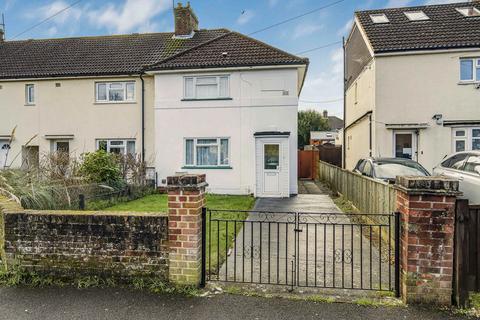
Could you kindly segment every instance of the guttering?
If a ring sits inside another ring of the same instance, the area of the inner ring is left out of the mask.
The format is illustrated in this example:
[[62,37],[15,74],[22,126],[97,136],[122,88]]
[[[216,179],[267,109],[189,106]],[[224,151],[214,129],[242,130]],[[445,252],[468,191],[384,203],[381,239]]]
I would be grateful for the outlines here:
[[145,74],[152,75],[158,74],[179,73],[205,72],[227,71],[246,70],[254,70],[277,69],[295,69],[303,67],[306,67],[306,64],[289,64],[291,65],[285,64],[287,65],[275,65],[257,66],[235,67],[218,67],[208,68],[176,69],[162,70],[150,71],[146,71]]
[[41,77],[43,76],[35,77],[22,77],[4,78],[0,78],[0,82],[11,82],[34,81],[65,80],[89,79],[106,78],[129,78],[134,76],[137,74],[112,74],[110,75],[79,75],[53,76],[49,76]]
[[379,52],[374,54],[375,57],[399,56],[408,55],[419,55],[434,54],[462,52],[472,52],[479,51],[480,47],[471,47],[467,48],[452,48],[430,49],[424,49],[412,50],[408,49],[389,52]]
[[142,161],[145,162],[145,100],[144,78],[143,77],[144,73],[143,72],[139,75],[141,82],[141,137],[142,141],[141,146],[142,144],[141,157]]
[[361,121],[366,117],[372,114],[374,112],[372,111],[367,111],[367,112],[358,118],[344,129],[346,130],[355,125]]

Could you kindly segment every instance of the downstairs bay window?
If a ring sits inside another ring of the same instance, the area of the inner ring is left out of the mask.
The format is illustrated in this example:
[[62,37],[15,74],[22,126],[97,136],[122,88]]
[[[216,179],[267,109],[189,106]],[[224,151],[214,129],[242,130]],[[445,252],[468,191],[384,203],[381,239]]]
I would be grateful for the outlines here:
[[186,138],[184,143],[185,149],[185,157],[184,166],[188,168],[229,168],[230,164],[229,157],[229,138]]

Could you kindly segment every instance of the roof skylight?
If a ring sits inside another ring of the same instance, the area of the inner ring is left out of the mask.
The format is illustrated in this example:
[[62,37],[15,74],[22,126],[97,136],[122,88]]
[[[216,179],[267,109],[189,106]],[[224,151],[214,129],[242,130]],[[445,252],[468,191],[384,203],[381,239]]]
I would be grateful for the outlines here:
[[474,7],[464,7],[462,8],[456,8],[456,10],[466,17],[480,17],[480,10]]
[[390,22],[386,15],[383,13],[379,13],[381,14],[370,14],[370,17],[373,23],[378,24],[384,23],[388,23]]
[[407,12],[404,12],[404,13],[410,21],[420,21],[429,20],[429,17],[422,11],[411,11]]

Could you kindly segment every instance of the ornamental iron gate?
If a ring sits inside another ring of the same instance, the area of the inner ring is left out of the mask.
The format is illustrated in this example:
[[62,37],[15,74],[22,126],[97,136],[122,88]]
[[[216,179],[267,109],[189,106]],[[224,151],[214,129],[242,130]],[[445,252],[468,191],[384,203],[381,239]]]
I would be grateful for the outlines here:
[[203,208],[203,239],[204,243],[203,260],[203,281],[213,281],[287,286],[292,287],[307,287],[385,291],[394,291],[399,296],[399,214],[363,214],[247,211],[218,210]]

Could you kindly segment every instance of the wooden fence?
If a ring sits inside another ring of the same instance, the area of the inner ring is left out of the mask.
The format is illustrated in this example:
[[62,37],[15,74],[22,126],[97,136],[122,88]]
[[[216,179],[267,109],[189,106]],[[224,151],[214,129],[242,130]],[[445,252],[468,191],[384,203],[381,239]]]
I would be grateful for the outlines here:
[[335,191],[342,195],[351,202],[357,209],[363,213],[391,213],[396,211],[396,191],[392,185],[366,177],[321,161],[318,161],[318,179],[326,183]]
[[462,307],[469,307],[469,298],[470,292],[480,292],[480,206],[469,206],[468,200],[457,199],[455,221],[454,276],[454,298],[457,306]]

